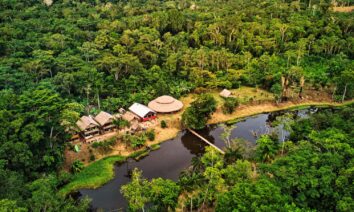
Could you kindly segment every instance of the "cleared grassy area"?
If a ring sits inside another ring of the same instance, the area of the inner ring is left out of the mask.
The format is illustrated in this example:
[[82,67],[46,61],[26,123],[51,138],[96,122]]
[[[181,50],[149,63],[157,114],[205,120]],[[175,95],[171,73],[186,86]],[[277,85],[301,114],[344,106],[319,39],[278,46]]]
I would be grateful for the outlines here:
[[74,175],[74,177],[72,181],[61,189],[59,192],[62,195],[66,195],[70,193],[78,190],[82,188],[97,188],[101,186],[110,180],[114,178],[114,167],[113,165],[117,162],[121,162],[125,160],[125,157],[121,156],[110,156],[97,161],[84,168],[80,173]]
[[[87,188],[94,189],[99,187],[103,185],[109,181],[114,178],[114,164],[118,162],[122,162],[126,160],[126,158],[137,158],[146,156],[149,154],[149,150],[146,148],[144,148],[135,152],[134,152],[127,157],[122,156],[118,155],[113,156],[109,156],[96,161],[87,166],[79,173],[75,174],[71,182],[64,186],[59,192],[61,195],[65,195],[83,188]],[[160,145],[154,145],[152,148],[158,149]]]

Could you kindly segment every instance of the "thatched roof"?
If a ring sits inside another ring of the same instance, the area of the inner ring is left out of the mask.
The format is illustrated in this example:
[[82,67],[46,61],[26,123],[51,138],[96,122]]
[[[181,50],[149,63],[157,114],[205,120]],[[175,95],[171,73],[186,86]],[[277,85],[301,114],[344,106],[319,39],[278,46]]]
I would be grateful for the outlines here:
[[219,94],[220,96],[225,97],[225,98],[230,97],[231,93],[232,92],[226,89],[223,89]]
[[134,103],[133,105],[129,107],[129,110],[141,118],[144,118],[147,114],[151,112],[154,113],[156,112],[146,106],[138,103]]
[[78,127],[79,127],[81,131],[84,131],[89,128],[99,126],[99,124],[90,116],[82,116],[76,123]]
[[156,111],[156,112],[165,113],[173,112],[178,111],[183,108],[183,103],[180,101],[170,96],[164,95],[165,96],[161,96],[149,102],[148,107]]
[[130,121],[134,120],[135,116],[132,112],[128,111],[126,112],[122,115],[122,119],[127,120],[125,121],[132,122]]
[[102,126],[108,123],[113,122],[111,121],[115,118],[110,114],[106,112],[102,111],[95,117],[95,120]]

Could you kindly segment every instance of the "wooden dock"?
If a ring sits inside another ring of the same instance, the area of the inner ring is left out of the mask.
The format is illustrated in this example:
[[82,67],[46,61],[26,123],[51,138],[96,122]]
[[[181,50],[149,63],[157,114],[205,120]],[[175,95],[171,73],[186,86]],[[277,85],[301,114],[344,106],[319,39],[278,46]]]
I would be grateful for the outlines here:
[[203,141],[206,142],[206,143],[214,148],[222,154],[225,154],[225,152],[213,144],[203,137],[193,130],[189,128],[187,129],[193,134],[199,138]]

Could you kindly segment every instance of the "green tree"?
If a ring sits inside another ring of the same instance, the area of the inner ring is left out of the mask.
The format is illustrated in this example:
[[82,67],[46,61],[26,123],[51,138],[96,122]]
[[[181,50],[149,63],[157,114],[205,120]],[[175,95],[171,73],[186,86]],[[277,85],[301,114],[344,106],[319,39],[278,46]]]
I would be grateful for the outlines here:
[[278,141],[273,140],[269,135],[263,135],[255,142],[257,143],[256,150],[256,158],[261,162],[271,162],[275,157],[278,152],[279,148],[279,146]]
[[123,195],[127,200],[129,204],[129,208],[134,211],[143,210],[144,212],[144,207],[147,202],[149,201],[149,197],[148,192],[149,194],[149,188],[148,181],[142,178],[142,172],[135,168],[132,173],[131,182],[128,184],[124,185],[121,187],[121,191]]
[[235,109],[239,104],[239,102],[237,98],[233,97],[228,97],[230,98],[225,98],[223,106],[223,111],[225,114],[229,114],[233,113]]
[[178,185],[173,181],[165,179],[159,178],[155,179],[153,179],[150,184],[150,191],[149,195],[151,200],[149,200],[161,210],[174,210],[177,205],[179,194],[180,189]]
[[16,201],[11,200],[7,199],[1,199],[0,202],[0,211],[5,212],[26,212],[29,211],[25,208],[18,206]]
[[260,179],[255,182],[243,182],[237,183],[233,186],[231,190],[225,193],[220,195],[217,200],[216,207],[216,211],[256,211],[288,211],[290,208],[295,209],[297,208],[292,206],[288,205],[289,196],[285,195],[281,192],[281,188],[276,185],[271,181],[266,179]]
[[201,94],[196,100],[192,102],[190,107],[186,109],[184,113],[182,115],[182,122],[184,126],[195,129],[200,129],[204,128],[207,121],[210,117],[212,113],[216,110],[216,107],[217,103],[213,96],[209,94]]

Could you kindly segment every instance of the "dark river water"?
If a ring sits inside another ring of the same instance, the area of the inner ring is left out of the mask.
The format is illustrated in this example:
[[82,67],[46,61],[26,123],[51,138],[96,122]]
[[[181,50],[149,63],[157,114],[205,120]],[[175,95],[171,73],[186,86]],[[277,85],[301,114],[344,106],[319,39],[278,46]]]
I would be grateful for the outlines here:
[[[130,181],[128,172],[136,167],[143,171],[143,176],[148,179],[160,177],[173,180],[177,180],[181,171],[187,168],[190,164],[193,157],[202,155],[204,153],[206,144],[188,131],[182,131],[173,139],[162,143],[160,149],[153,151],[146,157],[138,161],[130,159],[123,163],[115,165],[115,178],[98,189],[79,189],[80,197],[87,196],[92,199],[91,205],[93,210],[102,209],[105,211],[112,211],[123,210],[128,205],[120,192],[120,187]],[[284,111],[261,114],[247,118],[242,121],[235,123],[236,126],[231,133],[231,138],[242,138],[254,144],[256,140],[255,133],[258,135],[264,134],[271,130],[270,124],[276,117],[285,113]],[[222,149],[225,145],[220,136],[224,129],[219,125],[211,125],[202,130],[198,131],[201,135]],[[295,116],[305,117],[308,113],[315,111],[314,109],[305,109],[307,110],[294,111],[290,112]]]

